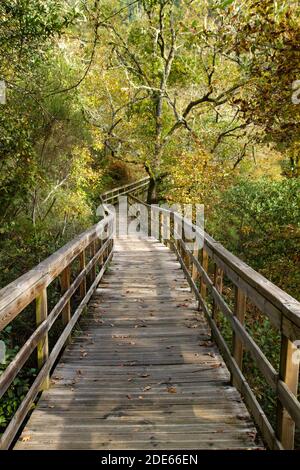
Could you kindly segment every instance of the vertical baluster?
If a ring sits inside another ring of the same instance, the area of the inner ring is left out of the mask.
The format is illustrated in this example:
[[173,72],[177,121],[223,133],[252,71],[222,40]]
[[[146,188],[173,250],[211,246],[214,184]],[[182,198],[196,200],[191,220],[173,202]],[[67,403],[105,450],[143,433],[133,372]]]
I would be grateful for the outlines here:
[[[234,314],[240,323],[244,325],[245,319],[247,301],[247,297],[241,289],[235,286],[235,295]],[[242,371],[243,361],[243,343],[235,333],[233,330],[232,340],[233,342],[233,356],[240,370]],[[231,382],[234,386],[238,386],[237,385],[232,377]]]
[[[299,369],[299,363],[293,356],[297,349],[295,345],[286,337],[282,334],[281,344],[280,367],[279,376],[281,380],[283,380],[293,394],[297,396],[298,391]],[[284,408],[278,399],[277,408],[277,434],[284,448],[291,451],[294,447],[295,424],[285,408]]]
[[[61,275],[61,289],[63,295],[70,287],[71,281],[71,271],[70,266],[67,266],[64,270]],[[71,318],[71,309],[70,298],[62,311],[62,321],[63,327],[66,327],[69,322]],[[71,337],[69,337],[67,341],[69,344],[71,340]]]
[[[103,252],[99,257],[98,263],[99,265],[99,269],[101,269],[103,265],[103,258],[104,260]],[[100,250],[101,249],[103,245],[103,241],[102,239],[98,239],[98,250]]]
[[[201,265],[205,272],[208,272],[208,262],[209,260],[207,251],[203,247],[202,254],[202,261]],[[200,293],[203,300],[205,301],[206,299],[207,291],[207,287],[202,277],[201,278],[200,289]]]
[[[214,275],[214,285],[218,292],[221,294],[223,289],[223,270],[216,265],[215,264]],[[213,300],[212,315],[213,318],[217,323],[218,319],[218,315],[219,309],[217,304],[215,300]]]
[[[152,210],[151,205],[150,207],[147,207],[148,223],[148,237],[151,237],[153,234],[155,237],[155,233],[153,233],[152,232]],[[155,227],[153,227],[154,230],[153,231],[155,232]]]
[[[93,283],[96,277],[96,262],[92,268],[91,267],[90,276],[91,284]],[[91,243],[90,249],[91,259],[95,256],[96,252],[96,243],[95,241]]]
[[170,214],[170,247],[172,247],[173,242],[175,246],[175,221],[174,214],[172,211]]
[[[199,277],[199,273],[197,268],[195,264],[193,262],[192,265],[192,278],[195,283],[198,281]],[[194,244],[193,254],[196,259],[198,260],[199,258],[199,244],[197,239],[196,237]]]
[[182,257],[184,264],[189,272],[190,272],[191,268],[190,259],[188,253],[188,244],[189,242],[186,236],[185,226],[183,229],[183,236],[182,238],[184,243],[182,246]]
[[[48,313],[47,296],[47,290],[46,287],[36,299],[36,322],[37,328],[45,319],[46,321]],[[44,364],[47,360],[49,356],[49,351],[48,332],[46,332],[42,340],[38,343],[37,348],[37,359],[38,369],[41,369]],[[41,390],[45,390],[49,388],[50,380],[48,374],[41,386]]]
[[168,248],[171,248],[171,222],[170,215],[171,214],[167,213],[165,215],[165,233],[164,237],[166,241],[166,245],[170,247]]
[[163,240],[163,215],[161,211],[159,211],[159,241],[162,242]]
[[[79,256],[80,266],[80,272],[81,272],[85,269],[86,265],[86,254],[84,249]],[[82,300],[85,298],[86,294],[86,275],[80,285],[80,299]]]

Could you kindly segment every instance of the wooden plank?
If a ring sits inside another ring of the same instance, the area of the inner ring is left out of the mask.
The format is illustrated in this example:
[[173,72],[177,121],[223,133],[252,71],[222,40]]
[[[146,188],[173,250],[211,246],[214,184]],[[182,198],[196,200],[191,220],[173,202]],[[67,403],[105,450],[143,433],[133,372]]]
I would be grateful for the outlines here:
[[[47,291],[45,288],[36,300],[36,323],[37,327],[47,319],[48,313]],[[42,369],[43,365],[47,362],[49,355],[49,349],[48,332],[46,332],[41,340],[37,345],[37,361],[38,369]],[[46,375],[42,384],[41,385],[41,390],[45,390],[49,388],[49,375]]]
[[[22,424],[39,392],[41,386],[49,374],[58,356],[71,332],[78,320],[82,312],[86,306],[105,271],[105,266],[103,266],[92,286],[90,288],[85,299],[79,305],[67,326],[52,350],[47,360],[43,366],[18,409],[0,439],[0,449],[8,449],[15,437],[18,430]],[[108,264],[112,256],[112,252],[110,258],[108,258],[107,263]]]
[[[281,328],[281,324],[286,329],[282,332],[292,341],[300,338],[300,303],[295,299],[269,281],[231,253],[222,246],[200,228],[195,226],[192,222],[185,219],[185,223],[198,233],[198,237],[204,237],[204,249],[218,266],[223,269],[226,274],[237,286],[241,288],[248,297],[261,309],[263,313],[267,314],[274,325]],[[183,219],[179,214],[175,214],[175,220]],[[142,202],[137,199],[138,202]]]
[[[246,303],[247,299],[244,293],[237,287],[235,287],[235,299],[234,314],[242,326],[244,322],[246,311]],[[233,343],[233,356],[240,370],[242,370],[243,358],[243,343],[233,330],[233,335],[232,339]]]
[[[80,296],[81,300],[85,298],[86,294],[87,286],[86,276],[84,276],[84,278],[80,285]],[[79,259],[80,268],[80,272],[84,271],[84,270],[86,266],[86,254],[84,249],[80,254]]]
[[298,401],[298,407],[293,406],[293,402],[289,397],[288,393],[285,393],[285,386],[296,398],[298,392],[299,370],[299,361],[294,359],[294,354],[298,348],[286,337],[283,334],[281,341],[280,370],[279,378],[284,384],[279,385],[280,395],[280,399],[277,404],[277,434],[282,443],[284,448],[288,450],[294,448],[295,425],[294,421],[283,404],[287,405],[289,410],[293,410],[293,415],[299,417],[300,405]]
[[[214,275],[214,285],[217,291],[222,295],[223,285],[223,270],[221,269],[216,265],[215,264]],[[212,316],[214,320],[218,323],[218,317],[219,307],[215,300],[213,302],[212,312]]]
[[[217,350],[209,340],[209,329],[202,316],[196,309],[196,305],[186,280],[182,282],[182,273],[175,262],[171,265],[166,257],[145,257],[150,273],[156,273],[159,264],[161,277],[154,275],[151,281],[153,287],[149,288],[149,277],[143,275],[145,268],[140,262],[140,256],[130,256],[131,249],[135,251],[138,246],[152,246],[149,253],[156,251],[151,241],[137,239],[131,244],[119,238],[113,262],[118,268],[104,279],[113,279],[112,285],[105,280],[95,292],[87,315],[81,325],[82,332],[66,350],[53,375],[52,387],[39,401],[16,448],[94,448],[170,448],[181,449],[184,442],[188,447],[207,448],[261,448],[261,444],[254,443],[255,428],[237,391],[229,385],[229,374]],[[128,268],[137,280],[137,285],[133,287],[127,274]],[[178,272],[181,278],[179,289],[173,284]],[[31,438],[26,442],[21,442],[28,434]],[[129,250],[129,255],[123,255],[121,250]],[[189,281],[197,289],[190,274]],[[172,276],[164,277],[171,270]],[[159,283],[162,275],[165,282]]]
[[[62,294],[64,294],[70,289],[71,281],[71,273],[70,266],[69,266],[62,272],[61,277],[61,288]],[[71,318],[71,306],[70,299],[69,299],[66,304],[62,311],[62,323],[64,327],[68,324]],[[68,340],[70,343],[70,338]]]
[[[204,248],[202,251],[202,267],[204,272],[207,273],[208,269],[208,261],[209,259],[207,251]],[[202,299],[205,300],[207,291],[207,289],[205,281],[203,280],[203,276],[201,276],[200,287],[200,294]]]

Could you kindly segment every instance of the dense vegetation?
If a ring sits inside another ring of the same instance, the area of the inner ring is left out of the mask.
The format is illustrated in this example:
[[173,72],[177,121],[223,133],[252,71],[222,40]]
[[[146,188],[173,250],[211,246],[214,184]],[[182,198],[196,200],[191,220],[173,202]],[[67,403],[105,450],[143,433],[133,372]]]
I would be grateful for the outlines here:
[[[300,79],[300,10],[298,2],[266,0],[204,0],[200,2],[187,0],[104,0],[2,0],[0,6],[0,80],[5,80],[8,101],[0,109],[0,287],[4,286],[25,272],[93,222],[101,191],[147,174],[152,178],[148,201],[176,203],[195,202],[205,203],[207,230],[228,248],[300,301],[300,156],[300,93],[297,87]],[[249,305],[248,326],[272,362],[278,361],[278,339],[267,321]],[[26,391],[35,371],[33,359],[0,404],[0,426],[5,426]],[[25,337],[31,321],[29,312],[27,317],[19,319],[1,334],[8,347],[7,364]],[[249,362],[249,378],[272,416],[273,397],[264,392],[264,385]]]

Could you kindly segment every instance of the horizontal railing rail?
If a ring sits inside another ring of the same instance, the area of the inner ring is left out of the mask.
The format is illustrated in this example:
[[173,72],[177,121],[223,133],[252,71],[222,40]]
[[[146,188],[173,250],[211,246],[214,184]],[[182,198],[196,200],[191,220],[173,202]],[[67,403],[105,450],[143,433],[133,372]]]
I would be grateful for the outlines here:
[[[0,449],[6,449],[10,447],[40,391],[48,389],[50,373],[64,347],[70,340],[70,335],[98,285],[113,255],[115,220],[115,214],[106,204],[112,204],[117,202],[117,196],[130,193],[138,195],[146,192],[149,180],[145,178],[140,181],[111,190],[102,194],[101,199],[104,205],[106,215],[100,222],[71,241],[37,266],[4,288],[0,292],[0,333],[31,304],[35,301],[36,328],[0,376],[0,399],[3,397],[35,350],[37,350],[38,373],[34,381],[5,430],[0,439]],[[60,282],[61,297],[49,313],[48,311],[48,289],[51,283],[58,278]],[[63,330],[53,349],[49,353],[49,333],[55,322],[61,315]],[[73,313],[71,301],[77,291],[79,295],[79,303]],[[79,273],[72,272],[72,265],[76,261],[79,265]]]
[[145,177],[145,178],[133,183],[116,188],[110,191],[108,191],[102,194],[102,198],[103,202],[108,203],[115,204],[117,201],[119,196],[126,196],[127,194],[134,193],[139,193],[144,191],[148,188],[150,179],[149,177]]
[[[227,250],[204,231],[178,213],[167,209],[148,205],[133,195],[128,195],[131,206],[130,211],[140,219],[140,225],[150,233],[149,227],[157,226],[158,238],[166,244],[169,238],[170,247],[175,253],[185,273],[191,287],[199,303],[199,307],[204,313],[210,326],[213,338],[217,344],[231,373],[233,383],[241,393],[248,408],[251,413],[267,444],[272,449],[293,449],[294,443],[295,425],[300,427],[300,404],[297,397],[299,376],[299,362],[297,352],[300,342],[300,303]],[[281,337],[280,367],[277,372],[245,327],[245,317],[248,299],[257,307],[261,313],[267,316],[280,333]],[[277,426],[274,430],[251,388],[243,374],[243,354],[245,350],[249,352],[257,367],[267,383],[276,394],[277,402]],[[232,349],[229,348],[218,326],[218,320],[221,313],[229,322],[233,334]],[[234,286],[235,292],[234,307],[230,307],[222,294],[225,275]],[[192,250],[183,226],[192,231],[197,239]],[[131,209],[137,204],[142,204],[147,210],[148,214],[146,224],[141,215],[141,211]],[[212,276],[208,273],[209,260],[214,266],[214,272]],[[212,294],[212,303],[208,301],[208,293]],[[199,247],[200,238],[203,242],[203,247]],[[163,234],[169,232],[169,236],[165,239]]]

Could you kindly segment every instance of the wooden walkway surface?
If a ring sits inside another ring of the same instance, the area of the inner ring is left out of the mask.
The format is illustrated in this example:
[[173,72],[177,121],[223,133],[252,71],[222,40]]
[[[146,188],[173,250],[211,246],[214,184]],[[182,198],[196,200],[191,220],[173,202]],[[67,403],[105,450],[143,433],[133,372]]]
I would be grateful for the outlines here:
[[255,428],[239,394],[229,383],[229,373],[217,349],[210,341],[210,331],[197,307],[179,264],[170,250],[156,240],[149,238],[142,239],[126,237],[117,239],[113,261],[91,301],[87,314],[81,321],[82,331],[74,337],[73,343],[67,347],[53,375],[51,388],[44,392],[15,447],[17,449],[245,449],[257,448]]

